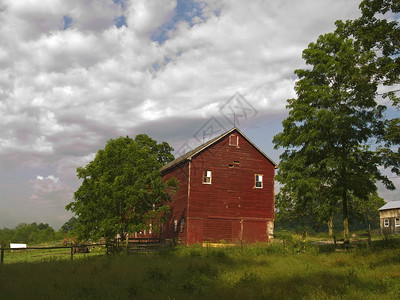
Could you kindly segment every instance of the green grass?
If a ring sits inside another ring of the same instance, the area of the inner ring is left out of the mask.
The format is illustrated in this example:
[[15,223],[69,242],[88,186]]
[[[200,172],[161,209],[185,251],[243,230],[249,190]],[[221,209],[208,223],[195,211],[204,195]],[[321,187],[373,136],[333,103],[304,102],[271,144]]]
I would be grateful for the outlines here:
[[[4,264],[25,263],[39,262],[58,261],[65,261],[71,259],[71,251],[68,247],[63,249],[48,249],[36,250],[38,249],[30,250],[8,250],[4,251]],[[74,260],[78,259],[84,259],[105,254],[105,248],[100,246],[91,249],[90,253],[76,253],[72,256]],[[48,245],[42,244],[37,247],[52,247],[52,245]]]
[[400,239],[385,240],[374,242],[371,247],[335,250],[332,246],[315,246],[300,243],[295,239],[289,244],[257,244],[252,246],[224,248],[178,247],[171,251],[160,253],[91,257],[83,260],[65,261],[53,261],[42,263],[23,263],[5,264],[0,266],[0,299],[170,299],[400,299]]

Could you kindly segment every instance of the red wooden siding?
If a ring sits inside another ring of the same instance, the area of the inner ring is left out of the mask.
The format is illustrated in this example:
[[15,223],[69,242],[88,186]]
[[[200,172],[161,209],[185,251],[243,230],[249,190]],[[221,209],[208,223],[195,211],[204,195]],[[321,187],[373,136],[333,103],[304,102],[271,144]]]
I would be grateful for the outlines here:
[[[185,163],[184,165],[175,168],[168,173],[163,176],[164,180],[168,180],[174,176],[179,182],[178,187],[178,191],[174,197],[172,202],[170,205],[170,216],[163,231],[162,237],[169,238],[178,238],[182,243],[186,243],[186,234],[188,226],[187,215],[188,192],[189,170],[189,163]],[[174,222],[175,218],[178,222],[178,228],[177,232],[174,232]],[[184,226],[184,230],[185,231],[181,232],[181,221],[183,218],[185,221]]]
[[[166,180],[173,176],[180,181],[179,191],[171,204],[171,222],[180,216],[185,216],[185,232],[176,234],[171,233],[171,223],[167,224],[167,232],[166,237],[177,237],[184,243],[189,244],[206,241],[219,241],[236,242],[242,240],[247,242],[268,241],[268,222],[273,222],[274,216],[274,183],[275,165],[237,131],[234,131],[230,134],[225,136],[180,165],[168,170],[164,176]],[[203,184],[203,176],[205,170],[210,170],[212,174],[211,184]],[[255,188],[255,174],[263,175],[263,188]],[[237,146],[232,146],[232,140],[236,141],[236,137],[239,137]]]

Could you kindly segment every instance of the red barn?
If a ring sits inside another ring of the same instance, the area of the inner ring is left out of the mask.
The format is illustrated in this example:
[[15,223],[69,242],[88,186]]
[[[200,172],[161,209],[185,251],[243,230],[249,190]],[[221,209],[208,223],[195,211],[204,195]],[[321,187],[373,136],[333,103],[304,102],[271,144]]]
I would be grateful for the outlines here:
[[236,127],[229,131],[209,141],[169,163],[162,168],[162,173],[165,181],[174,176],[179,182],[179,189],[170,205],[171,216],[160,235],[164,238],[177,238],[182,244],[188,244],[225,241],[231,243],[243,242],[268,241],[273,234],[274,210],[274,177],[276,165],[270,158],[259,149],[241,132]]

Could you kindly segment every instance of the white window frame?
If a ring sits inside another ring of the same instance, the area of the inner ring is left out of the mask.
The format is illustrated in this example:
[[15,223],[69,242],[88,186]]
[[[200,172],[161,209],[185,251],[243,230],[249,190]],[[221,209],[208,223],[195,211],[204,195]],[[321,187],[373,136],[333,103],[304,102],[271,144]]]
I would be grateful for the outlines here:
[[239,137],[240,136],[236,135],[233,134],[229,136],[229,144],[230,146],[234,146],[238,147],[239,145]]
[[395,218],[395,227],[400,227],[400,218]]
[[255,174],[255,180],[254,187],[258,189],[262,189],[263,187],[263,174]]
[[181,233],[184,232],[185,226],[185,220],[186,219],[182,218],[180,224],[180,231]]
[[389,223],[389,219],[384,219],[384,226],[385,228],[389,227],[390,221]]
[[177,233],[178,231],[178,220],[176,219],[174,219],[174,233]]
[[202,180],[203,184],[211,184],[212,180],[212,171],[210,170],[204,170],[203,173],[203,178]]

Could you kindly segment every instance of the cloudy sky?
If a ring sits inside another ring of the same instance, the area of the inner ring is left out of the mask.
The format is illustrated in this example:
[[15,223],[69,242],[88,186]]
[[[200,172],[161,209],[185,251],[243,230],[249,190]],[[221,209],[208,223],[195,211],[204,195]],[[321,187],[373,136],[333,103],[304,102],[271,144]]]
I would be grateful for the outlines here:
[[[280,152],[273,149],[272,137],[280,131],[285,114],[286,99],[293,97],[294,76],[293,71],[304,66],[301,56],[302,50],[320,35],[333,30],[335,19],[352,19],[359,16],[358,0],[260,0],[254,1],[202,0],[0,0],[0,227],[12,227],[21,222],[45,222],[57,229],[72,216],[63,207],[72,201],[73,193],[79,185],[75,172],[77,167],[86,165],[110,138],[145,133],[159,141],[166,141],[175,148],[177,155],[197,145],[202,141],[232,127],[233,112],[236,116],[236,125],[271,158],[278,163]],[[397,194],[380,191],[389,200],[398,200]]]

